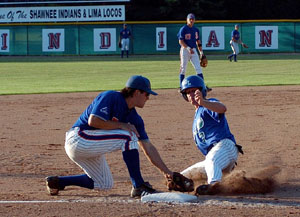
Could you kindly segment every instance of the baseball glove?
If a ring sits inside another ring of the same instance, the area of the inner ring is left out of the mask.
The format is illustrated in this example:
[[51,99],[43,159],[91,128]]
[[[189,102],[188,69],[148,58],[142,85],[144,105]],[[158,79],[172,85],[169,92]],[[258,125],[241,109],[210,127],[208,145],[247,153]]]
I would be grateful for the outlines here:
[[207,67],[208,63],[207,57],[203,54],[204,55],[201,55],[200,63],[201,67]]
[[174,190],[175,191],[186,192],[190,192],[194,191],[194,184],[193,180],[190,179],[177,172],[173,172],[173,177],[168,178],[167,185],[168,190],[170,191]]
[[242,46],[245,48],[250,48],[245,44],[243,42]]
[[119,48],[123,47],[122,46],[121,42],[119,42],[118,45]]

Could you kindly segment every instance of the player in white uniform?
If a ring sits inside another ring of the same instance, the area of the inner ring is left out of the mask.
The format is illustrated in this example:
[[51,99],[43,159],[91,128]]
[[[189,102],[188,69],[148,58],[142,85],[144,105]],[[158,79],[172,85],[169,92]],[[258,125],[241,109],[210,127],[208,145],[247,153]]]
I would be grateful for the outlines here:
[[140,146],[149,160],[154,165],[163,173],[166,178],[172,177],[173,173],[170,171],[161,158],[154,145],[151,143],[145,130],[144,123],[141,117],[134,107],[143,108],[150,95],[158,95],[151,90],[150,81],[146,78],[142,76],[132,76],[127,82],[125,87],[120,92],[116,91],[106,91],[99,94],[80,116],[71,129],[66,133],[65,150],[70,159],[76,163],[84,172],[84,174],[72,176],[51,176],[46,178],[46,185],[48,190],[51,195],[56,195],[67,186],[73,185],[91,189],[110,189],[113,185],[113,178],[110,170],[105,158],[105,154],[114,151],[121,150],[125,162],[128,169],[133,188],[131,192],[131,197],[139,197],[143,195],[156,192],[151,185],[143,180],[140,169],[139,155],[138,148]]
[[[199,29],[194,26],[195,20],[195,15],[191,13],[187,16],[186,22],[187,20],[187,24],[182,27],[179,31],[177,35],[181,48],[180,49],[180,61],[181,59],[179,76],[180,84],[180,88],[182,82],[185,77],[188,62],[190,61],[192,64],[195,70],[197,75],[201,77],[204,80],[202,69],[200,65],[200,61],[199,56],[197,52],[197,47],[201,57],[201,55],[203,55],[202,45],[199,34]],[[208,91],[211,90],[210,87]]]
[[198,148],[205,157],[205,160],[195,164],[182,171],[181,174],[195,181],[207,178],[208,185],[200,186],[196,190],[198,194],[204,194],[203,189],[208,188],[208,186],[221,181],[223,171],[230,172],[234,167],[238,157],[238,151],[242,151],[240,146],[236,145],[235,137],[231,134],[225,114],[227,107],[218,100],[213,98],[208,99],[206,98],[207,92],[204,81],[198,76],[193,75],[184,79],[182,83],[182,89],[181,91],[186,100],[192,104],[196,108],[193,125],[193,134],[194,140]]

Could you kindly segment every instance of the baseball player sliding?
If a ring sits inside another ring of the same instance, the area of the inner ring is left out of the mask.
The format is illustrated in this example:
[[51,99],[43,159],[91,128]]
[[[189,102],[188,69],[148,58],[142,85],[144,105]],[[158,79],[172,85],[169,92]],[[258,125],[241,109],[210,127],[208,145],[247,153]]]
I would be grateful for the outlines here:
[[238,151],[242,152],[241,146],[236,145],[235,139],[229,128],[225,114],[227,109],[225,105],[215,98],[206,99],[207,90],[203,79],[198,76],[193,75],[183,79],[181,92],[186,100],[196,108],[193,125],[193,134],[194,140],[198,148],[205,156],[205,160],[197,163],[189,167],[181,172],[182,175],[195,181],[200,179],[207,178],[208,185],[201,185],[196,190],[196,194],[201,195],[206,194],[211,186],[222,180],[222,172],[229,172],[233,170],[238,157]]
[[[181,28],[178,33],[177,36],[179,40],[179,43],[181,47],[180,50],[180,61],[181,59],[180,68],[180,73],[179,77],[180,83],[180,88],[182,82],[185,77],[185,73],[187,68],[187,65],[189,61],[191,62],[196,72],[196,74],[204,80],[202,69],[200,63],[199,57],[197,52],[197,48],[198,48],[201,58],[201,60],[204,56],[202,48],[202,44],[199,37],[199,29],[195,27],[194,28],[195,19],[195,15],[191,13],[187,15],[187,19],[186,20],[187,24],[182,27]],[[211,87],[206,90],[211,91]]]
[[56,195],[67,186],[73,185],[91,189],[109,189],[113,187],[113,178],[105,157],[105,153],[121,150],[125,162],[128,169],[130,178],[132,183],[131,197],[139,197],[156,192],[148,182],[145,182],[141,174],[138,148],[141,147],[150,162],[158,168],[163,173],[167,180],[172,180],[173,174],[164,163],[155,147],[150,141],[146,132],[142,117],[137,112],[134,107],[143,108],[150,95],[158,95],[151,88],[149,80],[142,76],[131,76],[127,82],[125,87],[120,92],[116,91],[106,91],[99,94],[80,116],[70,130],[66,133],[65,148],[66,152],[70,159],[78,165],[84,172],[84,174],[67,176],[50,176],[46,178],[46,187],[51,195]]

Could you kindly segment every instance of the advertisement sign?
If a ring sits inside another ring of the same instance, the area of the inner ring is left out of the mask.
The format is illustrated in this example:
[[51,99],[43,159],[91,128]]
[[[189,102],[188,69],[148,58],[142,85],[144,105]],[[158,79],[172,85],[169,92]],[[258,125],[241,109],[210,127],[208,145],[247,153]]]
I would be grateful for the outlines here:
[[125,20],[125,5],[113,5],[111,6],[82,6],[48,7],[35,7],[13,8],[0,8],[0,23],[25,23],[48,22],[73,22],[96,21],[121,21]]

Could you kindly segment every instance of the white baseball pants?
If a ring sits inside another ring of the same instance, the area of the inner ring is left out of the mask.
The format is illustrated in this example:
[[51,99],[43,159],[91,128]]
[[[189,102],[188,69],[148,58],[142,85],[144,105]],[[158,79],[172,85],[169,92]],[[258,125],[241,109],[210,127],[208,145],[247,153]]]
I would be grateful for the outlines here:
[[66,133],[65,149],[67,154],[71,160],[77,164],[94,182],[94,189],[111,189],[113,186],[113,178],[109,167],[105,158],[105,154],[111,152],[119,150],[126,151],[124,150],[138,149],[138,139],[135,134],[131,136],[128,131],[120,130],[80,130],[77,126],[77,128],[72,129]]
[[233,53],[233,54],[238,55],[239,53],[239,44],[238,43],[231,40],[230,43]]
[[206,156],[204,161],[199,162],[189,167],[181,172],[181,174],[193,180],[201,180],[207,178],[207,183],[210,184],[221,181],[222,179],[223,172],[230,172],[234,169],[238,156],[238,151],[236,147],[234,142],[228,139],[224,139],[219,142],[215,144],[215,145],[209,152]]
[[124,51],[124,50],[128,51],[129,50],[129,46],[130,40],[129,38],[124,39],[124,37],[121,41],[121,46],[122,44],[121,50]]
[[187,48],[181,47],[180,52],[180,58],[181,62],[180,67],[180,74],[186,75],[185,74],[187,67],[188,62],[190,61],[194,68],[197,74],[202,74],[202,69],[200,65],[200,61],[199,56],[196,49],[194,48],[193,47],[194,54],[190,54],[190,53]]

